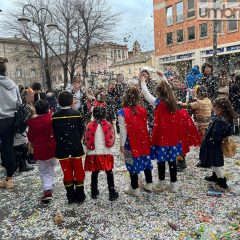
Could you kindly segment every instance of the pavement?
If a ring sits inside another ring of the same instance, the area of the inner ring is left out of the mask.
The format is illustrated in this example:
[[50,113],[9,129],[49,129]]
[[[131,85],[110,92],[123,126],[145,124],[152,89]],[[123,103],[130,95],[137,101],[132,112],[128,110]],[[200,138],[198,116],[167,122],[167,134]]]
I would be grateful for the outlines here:
[[[62,179],[62,174],[59,164],[55,176],[54,200],[50,205],[43,205],[40,201],[42,195],[41,184],[36,164],[34,171],[21,174],[17,173],[14,179],[15,186],[13,190],[0,189],[0,239],[15,239],[19,240],[26,239],[47,239],[65,239],[69,240],[78,239],[155,239],[173,240],[177,239],[182,240],[199,239],[206,240],[227,239],[236,240],[240,239],[240,137],[234,137],[238,145],[238,153],[234,158],[225,160],[225,175],[228,179],[230,190],[222,195],[222,197],[207,196],[209,185],[204,179],[205,175],[211,174],[211,170],[195,168],[198,158],[199,149],[194,147],[187,156],[187,162],[188,168],[183,172],[178,174],[179,185],[180,189],[178,193],[169,193],[169,171],[167,175],[167,184],[164,192],[155,189],[151,194],[141,190],[141,196],[136,198],[127,195],[123,192],[129,185],[129,176],[124,164],[119,156],[119,138],[114,148],[115,162],[114,175],[116,188],[120,195],[118,200],[114,202],[108,201],[108,192],[105,172],[99,174],[99,186],[100,194],[98,200],[92,200],[90,196],[90,173],[86,173],[85,186],[87,198],[83,204],[68,205]],[[58,225],[54,224],[54,218],[58,211],[64,216],[64,221]],[[156,163],[154,162],[153,179],[157,184],[157,172]],[[144,176],[140,175],[140,188],[144,183]],[[4,177],[4,171],[0,167],[0,177]]]

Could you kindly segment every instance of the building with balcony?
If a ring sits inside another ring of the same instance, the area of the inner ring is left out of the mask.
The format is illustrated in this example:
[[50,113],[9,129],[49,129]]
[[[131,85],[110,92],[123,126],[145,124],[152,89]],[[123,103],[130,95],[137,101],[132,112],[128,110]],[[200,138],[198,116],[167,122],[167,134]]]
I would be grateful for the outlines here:
[[[31,86],[33,82],[41,81],[40,67],[40,63],[39,59],[36,55],[31,45],[25,40],[19,38],[13,37],[15,38],[0,38],[0,56],[8,58],[7,69],[7,76],[13,80],[17,85],[21,85],[25,87]],[[34,46],[38,48],[37,42]]]
[[[201,65],[206,62],[212,62],[213,49],[213,21],[210,14],[209,16],[210,9],[209,7],[213,0],[201,0],[202,4],[199,4],[200,1],[190,0],[153,0],[154,14],[154,31],[156,58],[157,67],[163,69],[171,65],[182,75],[186,77],[186,74],[193,65]],[[240,72],[240,32],[238,11],[233,15],[216,19],[217,28],[218,58],[218,68],[220,69],[224,68],[230,73]],[[222,4],[227,2],[231,3],[233,7],[240,3],[238,0],[226,0],[222,1],[216,0],[218,6],[222,6]]]

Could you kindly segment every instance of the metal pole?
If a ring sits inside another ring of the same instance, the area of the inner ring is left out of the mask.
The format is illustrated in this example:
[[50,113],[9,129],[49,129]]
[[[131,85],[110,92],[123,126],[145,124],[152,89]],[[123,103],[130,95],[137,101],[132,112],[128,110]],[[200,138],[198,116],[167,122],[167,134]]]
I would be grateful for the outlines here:
[[216,75],[217,73],[218,62],[217,49],[217,33],[218,35],[217,26],[217,11],[216,0],[213,1],[214,5],[214,9],[213,7],[214,12],[213,27],[213,57],[212,61],[213,71],[213,75]]

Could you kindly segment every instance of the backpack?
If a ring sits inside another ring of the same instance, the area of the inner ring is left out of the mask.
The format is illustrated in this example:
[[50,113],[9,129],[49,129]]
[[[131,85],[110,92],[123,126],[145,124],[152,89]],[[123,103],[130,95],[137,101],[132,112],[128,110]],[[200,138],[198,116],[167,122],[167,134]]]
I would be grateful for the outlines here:
[[31,110],[26,104],[22,104],[17,108],[19,109],[15,112],[14,121],[14,132],[19,134],[23,134],[26,131],[27,127],[27,121],[31,118],[32,114]]

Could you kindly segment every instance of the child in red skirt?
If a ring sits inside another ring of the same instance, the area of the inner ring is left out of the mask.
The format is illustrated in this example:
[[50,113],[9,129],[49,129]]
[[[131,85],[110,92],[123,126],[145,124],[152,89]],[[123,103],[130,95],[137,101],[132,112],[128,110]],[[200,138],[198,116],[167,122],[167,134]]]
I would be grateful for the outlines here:
[[114,144],[115,140],[115,134],[114,129],[111,123],[105,120],[106,116],[106,108],[102,106],[98,106],[93,109],[93,116],[95,120],[89,123],[86,128],[85,136],[85,140],[87,148],[85,163],[85,171],[92,171],[91,182],[91,195],[93,199],[96,199],[99,194],[98,185],[98,175],[100,171],[106,171],[109,193],[109,200],[113,201],[117,199],[119,195],[115,190],[114,183],[114,178],[112,170],[114,166],[114,159],[111,148]]

